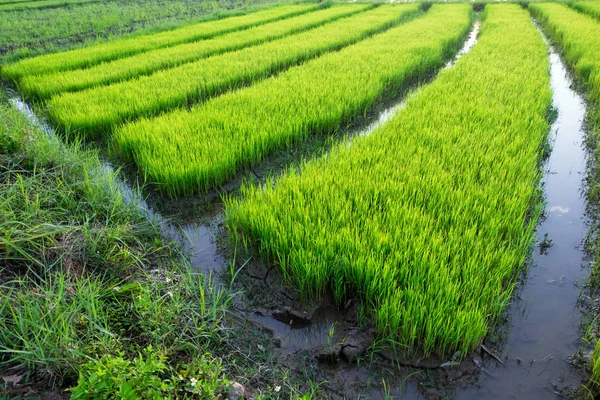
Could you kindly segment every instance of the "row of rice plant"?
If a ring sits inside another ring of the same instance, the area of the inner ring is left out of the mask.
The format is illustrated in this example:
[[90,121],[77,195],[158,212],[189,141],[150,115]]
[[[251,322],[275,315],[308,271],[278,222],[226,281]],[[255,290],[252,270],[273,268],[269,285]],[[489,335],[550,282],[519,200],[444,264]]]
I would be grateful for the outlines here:
[[319,295],[331,288],[340,302],[355,294],[364,299],[379,333],[408,349],[444,355],[461,349],[464,354],[478,345],[510,299],[518,271],[528,256],[539,207],[535,207],[540,176],[539,164],[549,128],[547,116],[551,101],[547,48],[525,10],[516,5],[487,5],[478,43],[451,68],[441,72],[435,81],[410,98],[405,108],[374,133],[335,147],[327,156],[304,163],[299,172],[293,169],[265,187],[247,186],[242,189],[242,199],[229,199],[225,216],[230,231],[242,234],[246,243],[255,243],[262,254],[275,259],[291,282],[305,295]]
[[577,11],[587,14],[599,20],[600,20],[600,2],[576,2],[567,4]]
[[418,11],[416,4],[401,7],[384,6],[295,35],[283,39],[205,59],[125,82],[74,93],[62,93],[48,102],[49,116],[56,126],[64,127],[68,131],[74,131],[90,135],[111,130],[125,120],[131,120],[141,116],[155,115],[174,108],[200,101],[214,95],[248,83],[310,58],[347,46],[399,22],[406,14],[412,15]]
[[[259,161],[269,154],[283,149],[312,135],[333,135],[342,124],[350,122],[366,114],[380,100],[423,78],[442,66],[447,58],[458,50],[471,25],[472,15],[470,4],[454,5],[435,5],[422,17],[335,53],[329,54],[242,90],[231,92],[189,110],[180,110],[152,119],[146,119],[122,127],[113,134],[113,150],[127,158],[132,158],[152,182],[157,182],[159,189],[172,196],[185,195],[207,190],[228,180],[241,168]],[[389,12],[410,10],[411,5],[385,5],[376,10]]]
[[600,130],[600,23],[593,18],[576,12],[561,4],[549,3],[542,4],[531,4],[529,8],[534,15],[554,41],[559,45],[568,64],[574,71],[577,77],[586,87],[587,94],[592,106],[592,122],[596,128]]
[[18,86],[25,96],[45,99],[64,91],[74,91],[119,81],[123,81],[143,75],[148,75],[156,71],[177,66],[192,61],[258,44],[280,38],[324,24],[369,9],[371,5],[350,4],[337,6],[287,19],[261,25],[247,30],[234,32],[206,40],[155,50],[97,65],[90,68],[59,72],[52,74],[24,77]]
[[124,39],[116,40],[90,47],[73,50],[66,52],[45,55],[17,62],[2,69],[2,74],[5,78],[17,80],[26,75],[37,75],[92,66],[105,61],[109,61],[156,49],[209,38],[222,34],[244,29],[272,21],[297,15],[315,10],[318,6],[314,5],[291,5],[271,8],[246,15],[233,17],[190,25],[170,31]]

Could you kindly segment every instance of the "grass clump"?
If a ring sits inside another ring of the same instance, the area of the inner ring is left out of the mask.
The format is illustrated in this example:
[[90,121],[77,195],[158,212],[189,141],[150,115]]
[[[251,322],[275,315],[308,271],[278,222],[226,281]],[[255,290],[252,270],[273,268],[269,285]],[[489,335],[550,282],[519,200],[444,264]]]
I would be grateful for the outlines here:
[[[100,390],[103,398],[148,398],[145,393],[160,393],[161,398],[217,398],[228,389],[229,382],[224,376],[224,368],[219,358],[207,352],[223,344],[221,323],[230,299],[229,293],[216,288],[207,278],[192,274],[161,236],[158,227],[144,215],[136,201],[126,200],[113,174],[103,167],[96,154],[73,147],[68,149],[56,139],[34,128],[2,96],[0,105],[0,205],[0,370],[18,378],[20,385],[28,385],[35,391],[76,386],[73,393],[88,399]],[[20,393],[23,389],[4,385],[3,389],[8,395]],[[103,366],[112,366],[101,378],[96,375]],[[203,386],[191,385],[191,377]],[[107,384],[119,382],[118,388]]]
[[[113,134],[113,149],[117,153],[134,160],[151,182],[157,182],[160,190],[172,196],[185,195],[207,190],[232,178],[240,168],[258,162],[269,154],[287,147],[311,135],[333,135],[342,124],[350,122],[368,113],[380,100],[425,77],[443,65],[446,59],[458,49],[471,24],[471,7],[467,5],[432,6],[425,16],[358,43],[335,53],[328,54],[242,90],[231,92],[196,107],[190,111],[182,110],[123,126]],[[402,6],[387,5],[377,8],[374,12],[400,13],[411,11],[414,5]]]
[[93,46],[56,54],[48,54],[29,59],[23,60],[2,68],[2,76],[7,79],[17,80],[29,75],[40,75],[55,72],[87,67],[148,51],[180,44],[210,38],[233,31],[245,29],[268,22],[297,15],[313,10],[318,6],[312,5],[288,5],[271,8],[240,16],[235,16],[218,20],[189,25],[173,30],[130,38],[119,39]]
[[459,350],[465,355],[481,342],[510,299],[517,276],[530,251],[538,214],[540,163],[549,128],[547,113],[552,103],[547,49],[525,10],[517,5],[487,5],[478,43],[451,68],[441,72],[434,82],[422,88],[392,120],[369,135],[335,147],[327,156],[312,160],[263,187],[247,186],[241,190],[243,199],[227,201],[226,219],[230,232],[241,234],[246,242],[255,244],[262,254],[278,262],[289,280],[306,296],[317,296],[331,289],[340,305],[355,294],[364,299],[379,335],[410,353],[419,350],[427,354],[447,355]]
[[315,27],[358,12],[368,9],[370,5],[341,5],[291,18],[262,25],[243,31],[237,31],[214,38],[166,48],[155,50],[105,63],[88,68],[38,76],[30,76],[23,78],[19,85],[20,90],[25,96],[45,99],[65,91],[75,91],[110,83],[123,81],[144,75],[148,75],[158,70],[175,67],[182,64],[223,53],[266,42]]
[[203,100],[222,92],[244,85],[311,58],[347,46],[398,23],[402,19],[417,12],[416,5],[400,7],[381,7],[339,20],[308,31],[275,41],[187,64],[179,67],[158,72],[152,75],[125,82],[75,93],[65,93],[48,101],[49,115],[55,124],[71,131],[89,136],[108,131],[128,120],[154,115]]

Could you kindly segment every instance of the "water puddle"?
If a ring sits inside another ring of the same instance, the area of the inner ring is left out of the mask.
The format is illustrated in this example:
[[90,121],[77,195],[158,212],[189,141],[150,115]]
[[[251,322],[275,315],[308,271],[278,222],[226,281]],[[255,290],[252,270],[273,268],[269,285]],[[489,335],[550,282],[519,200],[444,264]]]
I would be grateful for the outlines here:
[[572,84],[562,60],[551,47],[550,54],[551,72],[551,85],[553,92],[553,105],[558,112],[558,117],[551,129],[552,150],[543,179],[546,204],[545,215],[537,227],[537,239],[540,244],[535,250],[532,265],[527,274],[525,281],[515,292],[516,299],[509,309],[510,322],[501,357],[504,361],[504,366],[488,358],[483,365],[490,375],[482,373],[476,386],[458,391],[456,397],[460,399],[538,399],[555,397],[563,387],[577,385],[581,379],[569,364],[569,357],[579,349],[581,315],[577,305],[582,285],[589,272],[583,267],[584,259],[583,241],[587,232],[585,217],[585,198],[582,193],[586,169],[586,154],[584,146],[584,130],[585,104],[582,98],[571,88]]
[[41,119],[33,112],[32,108],[19,97],[13,97],[9,99],[9,102],[31,122],[35,127],[44,132],[54,140],[58,140],[54,134],[50,126],[46,122]]
[[279,340],[281,349],[283,354],[288,354],[303,350],[311,349],[322,345],[331,344],[332,337],[336,326],[336,321],[343,320],[343,314],[334,305],[327,305],[316,310],[308,324],[288,324],[278,320],[271,316],[258,313],[251,314],[251,319],[273,332],[275,338]]
[[[117,180],[127,201],[134,201],[144,210],[148,217],[158,223],[164,236],[179,243],[183,252],[187,257],[192,270],[207,275],[212,275],[218,283],[220,273],[227,264],[223,255],[219,253],[217,243],[217,234],[222,218],[222,214],[218,208],[204,214],[193,222],[184,222],[176,216],[170,217],[165,217],[147,203],[145,199],[139,197],[139,192],[134,191],[130,185],[122,180]],[[114,168],[107,161],[103,167],[114,175]]]

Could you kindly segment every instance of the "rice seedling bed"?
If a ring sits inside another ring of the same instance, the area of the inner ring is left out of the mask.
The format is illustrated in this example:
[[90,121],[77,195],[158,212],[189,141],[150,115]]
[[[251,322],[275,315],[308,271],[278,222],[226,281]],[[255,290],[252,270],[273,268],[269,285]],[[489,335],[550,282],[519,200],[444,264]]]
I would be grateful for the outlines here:
[[147,51],[208,38],[238,30],[246,29],[261,24],[315,10],[319,6],[311,5],[290,5],[271,8],[246,15],[231,17],[219,20],[194,24],[173,30],[131,38],[116,40],[94,46],[61,53],[44,55],[30,59],[23,60],[5,67],[1,70],[4,78],[17,80],[27,75],[37,75],[86,67]]
[[408,351],[422,350],[426,354],[451,354],[459,349],[465,354],[478,346],[511,297],[517,275],[529,252],[538,214],[536,205],[540,175],[539,164],[549,128],[547,113],[551,103],[547,49],[525,10],[516,5],[487,5],[478,44],[451,68],[440,73],[437,79],[409,100],[405,109],[372,134],[334,148],[327,156],[309,161],[298,171],[293,170],[264,187],[248,186],[241,190],[243,199],[228,200],[226,216],[229,232],[242,234],[245,241],[256,245],[262,254],[277,261],[290,281],[306,296],[316,296],[331,288],[340,303],[354,294],[365,300],[379,334]]
[[[434,6],[422,17],[334,53],[323,56],[245,89],[228,93],[189,110],[179,110],[162,116],[126,125],[114,132],[112,146],[115,153],[134,160],[150,181],[158,183],[158,188],[170,196],[186,195],[207,190],[228,180],[242,167],[255,163],[274,151],[281,150],[311,135],[327,135],[335,133],[342,124],[350,122],[366,114],[378,101],[427,75],[444,64],[445,60],[459,48],[471,25],[471,6],[463,5]],[[409,10],[412,6],[385,5],[380,10]]]
[[588,15],[600,21],[600,2],[573,2],[567,4],[574,9],[580,12]]
[[542,4],[531,4],[529,8],[533,14],[561,49],[567,62],[574,71],[576,76],[585,86],[587,95],[592,107],[591,117],[594,131],[600,129],[600,22],[588,16],[576,12],[561,4],[549,3]]
[[418,10],[416,4],[403,7],[382,7],[328,24],[312,30],[275,41],[187,64],[129,81],[74,93],[64,93],[48,101],[49,115],[54,124],[70,131],[92,136],[112,130],[122,122],[142,116],[150,116],[200,101],[217,94],[252,82],[300,62],[349,45],[399,22],[407,16],[415,14]]
[[372,6],[361,4],[335,6],[283,20],[269,23],[245,30],[222,35],[215,38],[155,50],[97,65],[90,68],[59,72],[51,74],[25,76],[19,84],[20,91],[26,96],[45,99],[64,91],[74,91],[112,82],[123,81],[143,75],[147,75],[158,70],[174,67],[192,61],[262,43],[316,27],[343,17],[367,10]]

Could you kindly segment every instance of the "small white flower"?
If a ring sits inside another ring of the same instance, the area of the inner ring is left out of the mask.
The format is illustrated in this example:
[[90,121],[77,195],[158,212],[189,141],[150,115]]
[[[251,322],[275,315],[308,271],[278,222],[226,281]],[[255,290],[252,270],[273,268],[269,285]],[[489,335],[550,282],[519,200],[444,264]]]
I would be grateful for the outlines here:
[[173,298],[173,296],[172,292],[169,291],[168,293],[167,291],[167,295],[172,298]]
[[121,287],[119,286],[115,286],[114,288],[113,286],[113,291],[120,291],[121,289]]
[[191,385],[191,386],[195,387],[198,381],[197,379],[193,378],[190,379]]
[[167,284],[171,282],[171,279],[167,277],[165,280],[165,281]]
[[281,390],[281,386],[276,386],[274,389],[275,392],[279,392]]

